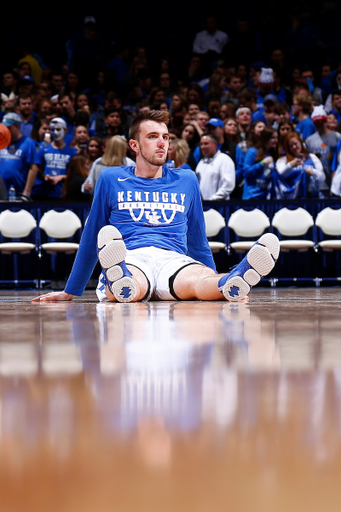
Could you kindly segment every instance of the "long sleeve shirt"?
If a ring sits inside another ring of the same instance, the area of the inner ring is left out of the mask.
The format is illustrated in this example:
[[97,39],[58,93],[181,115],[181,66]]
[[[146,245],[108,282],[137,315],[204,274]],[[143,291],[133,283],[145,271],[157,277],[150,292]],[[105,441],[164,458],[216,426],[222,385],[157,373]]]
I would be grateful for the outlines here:
[[73,295],[81,296],[97,262],[97,235],[102,226],[113,224],[121,233],[128,250],[151,246],[175,251],[180,254],[187,255],[209,267],[215,269],[213,257],[207,240],[202,206],[197,178],[191,170],[173,169],[163,166],[163,177],[156,179],[151,179],[135,176],[133,166],[107,168],[102,171],[97,182],[91,210],[83,232],[80,244],[72,270],[64,291]]
[[222,153],[218,150],[212,158],[204,158],[200,160],[196,168],[196,172],[199,182],[201,195],[204,200],[228,200],[232,191],[235,187],[236,175],[234,162],[229,156]]

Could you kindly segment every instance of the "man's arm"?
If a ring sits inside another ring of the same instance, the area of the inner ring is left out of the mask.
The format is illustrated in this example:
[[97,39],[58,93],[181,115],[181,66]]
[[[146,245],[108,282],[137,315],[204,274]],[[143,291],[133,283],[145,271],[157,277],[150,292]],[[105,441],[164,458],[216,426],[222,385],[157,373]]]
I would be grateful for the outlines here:
[[38,171],[40,171],[40,167],[36,164],[32,164],[29,170],[27,177],[25,188],[23,191],[23,194],[29,197],[30,197],[32,188],[34,184]]
[[209,246],[206,233],[206,227],[203,213],[203,209],[200,194],[199,185],[195,176],[193,174],[193,185],[194,193],[187,216],[187,236],[188,256],[215,270],[216,270],[215,264],[210,247]]

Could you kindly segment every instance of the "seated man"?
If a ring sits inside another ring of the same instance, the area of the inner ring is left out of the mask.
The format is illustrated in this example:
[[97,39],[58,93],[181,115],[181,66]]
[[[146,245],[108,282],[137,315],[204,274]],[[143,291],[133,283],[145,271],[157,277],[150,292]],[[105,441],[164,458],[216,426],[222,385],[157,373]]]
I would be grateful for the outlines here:
[[244,299],[254,285],[273,268],[279,253],[279,240],[271,233],[264,234],[253,246],[242,262],[229,274],[216,274],[213,258],[207,241],[199,188],[196,177],[191,170],[170,169],[165,165],[169,143],[168,123],[170,115],[165,111],[152,111],[136,116],[130,126],[130,146],[136,154],[136,166],[108,168],[103,170],[97,183],[92,207],[85,227],[72,271],[64,291],[50,293],[37,297],[32,301],[46,301],[71,300],[76,296],[81,296],[99,258],[103,270],[96,293],[100,300],[127,302],[146,300],[153,298],[164,300],[219,300],[223,298],[234,301]]

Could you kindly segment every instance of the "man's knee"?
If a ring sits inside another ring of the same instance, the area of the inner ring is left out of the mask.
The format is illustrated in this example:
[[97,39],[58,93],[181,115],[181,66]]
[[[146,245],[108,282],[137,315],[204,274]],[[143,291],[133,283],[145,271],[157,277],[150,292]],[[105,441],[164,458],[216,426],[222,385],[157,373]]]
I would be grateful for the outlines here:
[[197,298],[196,292],[196,288],[201,285],[202,280],[211,277],[217,276],[214,270],[204,265],[198,264],[193,264],[185,267],[180,270],[176,275],[173,282],[173,286],[174,292],[177,297],[183,300],[188,300],[192,299]]

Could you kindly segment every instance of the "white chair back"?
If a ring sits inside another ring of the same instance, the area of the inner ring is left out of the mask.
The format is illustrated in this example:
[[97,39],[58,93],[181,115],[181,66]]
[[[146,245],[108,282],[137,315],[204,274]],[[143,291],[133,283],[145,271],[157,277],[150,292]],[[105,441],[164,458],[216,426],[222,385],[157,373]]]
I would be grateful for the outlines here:
[[10,210],[3,211],[0,215],[0,231],[4,237],[9,238],[23,238],[28,236],[31,232],[37,225],[36,221],[32,214],[27,211],[22,209],[18,211],[14,212]]
[[39,224],[39,227],[46,232],[47,235],[52,238],[61,239],[72,237],[81,226],[81,222],[78,216],[73,212],[69,210],[58,212],[54,210],[50,210],[43,215]]
[[289,210],[288,208],[284,207],[275,214],[272,221],[272,225],[284,236],[293,236],[291,237],[301,236],[305,235],[309,229],[314,225],[314,220],[310,213],[309,213],[301,207],[294,210]]
[[315,224],[322,230],[324,234],[331,236],[341,236],[341,209],[333,209],[328,207],[319,212],[316,218]]
[[264,231],[264,230],[270,226],[270,222],[269,219],[265,213],[258,209],[248,211],[241,208],[236,211],[231,215],[228,223],[228,227],[234,231],[238,236],[246,238],[259,237]]
[[209,209],[209,210],[204,212],[205,223],[206,227],[206,234],[208,238],[211,237],[216,236],[220,231],[226,225],[224,217],[217,211],[213,209]]

